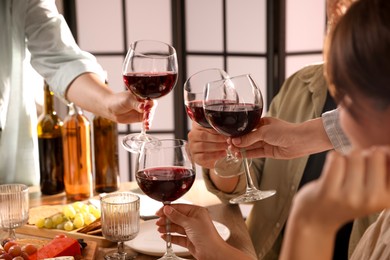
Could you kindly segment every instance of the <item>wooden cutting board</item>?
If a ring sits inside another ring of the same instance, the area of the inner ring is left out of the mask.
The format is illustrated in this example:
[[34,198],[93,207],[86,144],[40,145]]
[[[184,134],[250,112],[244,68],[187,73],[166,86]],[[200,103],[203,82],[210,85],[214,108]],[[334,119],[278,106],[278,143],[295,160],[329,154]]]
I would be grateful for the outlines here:
[[30,208],[29,213],[29,219],[27,224],[17,229],[16,228],[16,233],[38,237],[51,239],[60,234],[64,234],[70,237],[77,239],[82,239],[96,242],[97,246],[102,247],[109,247],[116,244],[106,239],[100,235],[92,235],[81,233],[76,230],[68,231],[56,229],[37,228],[34,224],[36,223],[38,219],[43,218],[50,217],[61,212],[64,205],[42,205],[36,207]]
[[97,246],[102,247],[109,247],[115,244],[115,243],[105,239],[104,237],[100,236],[89,235],[81,233],[79,233],[75,230],[71,231],[67,231],[55,229],[53,229],[37,228],[35,225],[31,225],[28,224],[16,229],[15,233],[20,234],[27,235],[35,237],[46,238],[51,239],[60,234],[64,234],[70,237],[77,239],[83,239],[86,241],[90,241],[94,242]]

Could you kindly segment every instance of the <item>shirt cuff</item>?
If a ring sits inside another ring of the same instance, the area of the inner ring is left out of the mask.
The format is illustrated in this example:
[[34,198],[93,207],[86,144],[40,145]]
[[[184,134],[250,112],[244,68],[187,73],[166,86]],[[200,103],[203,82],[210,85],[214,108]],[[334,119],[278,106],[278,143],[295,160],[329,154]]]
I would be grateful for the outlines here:
[[326,112],[322,114],[322,119],[324,127],[325,130],[335,150],[345,154],[346,153],[351,149],[351,145],[347,137],[343,131],[340,125],[339,118],[339,110],[337,107],[337,109]]

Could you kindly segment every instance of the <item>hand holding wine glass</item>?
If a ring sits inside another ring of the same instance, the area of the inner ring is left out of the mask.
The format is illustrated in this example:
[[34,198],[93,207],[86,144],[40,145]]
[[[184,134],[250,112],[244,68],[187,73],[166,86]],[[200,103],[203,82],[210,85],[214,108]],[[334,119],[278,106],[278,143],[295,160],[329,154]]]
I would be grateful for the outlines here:
[[[204,91],[206,84],[210,82],[229,78],[229,75],[224,71],[220,69],[215,68],[211,68],[200,71],[190,76],[186,81],[184,85],[184,98],[186,109],[187,114],[193,121],[206,128],[212,128],[205,117],[204,112],[203,105]],[[230,149],[226,150],[227,155],[223,158],[218,161],[214,166],[214,172],[222,177],[229,177],[237,175],[237,172],[242,174],[242,160],[231,153]]]
[[[204,114],[203,104],[204,100],[204,91],[207,83],[224,79],[228,79],[229,75],[225,71],[215,68],[210,69],[206,69],[198,72],[190,76],[186,81],[184,85],[184,99],[187,113],[189,117],[200,125],[206,128],[212,128],[212,127],[207,120]],[[217,161],[214,166],[214,172],[221,177],[227,178],[235,176],[243,173],[242,160],[233,154],[230,149],[226,149],[226,156]],[[211,103],[215,101],[209,99],[207,102]]]
[[[127,88],[140,100],[150,100],[162,97],[171,92],[177,81],[178,67],[176,51],[172,46],[162,42],[150,40],[142,40],[131,43],[123,65],[122,72],[124,81]],[[125,137],[122,142],[124,148],[133,153],[138,153],[144,142],[154,145],[158,141],[156,138],[146,134],[144,123],[140,134],[132,134]]]
[[139,231],[140,209],[140,198],[135,194],[128,192],[115,192],[106,195],[101,198],[101,211],[102,233],[106,239],[118,243],[118,247],[117,251],[106,254],[104,259],[111,260],[123,260],[132,259],[136,256],[127,252],[124,248],[124,242],[135,238]]
[[[212,127],[221,134],[230,137],[235,137],[242,136],[251,132],[258,124],[262,115],[263,105],[263,101],[260,89],[251,77],[247,74],[208,83],[206,86],[203,106],[206,118]],[[245,155],[245,149],[241,149],[247,185],[246,192],[242,195],[229,201],[232,203],[250,202],[267,198],[275,194],[275,190],[261,191],[254,186],[250,173],[248,160]]]
[[15,229],[20,227],[26,224],[28,220],[29,214],[29,190],[27,186],[22,184],[4,184],[0,186],[0,229],[8,229],[9,233],[8,237],[12,239],[16,239],[15,233]]
[[[187,141],[178,139],[167,139],[159,141],[159,145],[155,146],[144,146],[139,155],[136,167],[136,179],[139,186],[144,193],[151,198],[161,202],[165,205],[169,204],[184,195],[193,185],[195,178],[195,167],[188,152]],[[168,237],[166,241],[166,253],[158,260],[175,259],[181,259],[174,254],[171,244],[170,237],[170,223],[166,222],[166,228]]]

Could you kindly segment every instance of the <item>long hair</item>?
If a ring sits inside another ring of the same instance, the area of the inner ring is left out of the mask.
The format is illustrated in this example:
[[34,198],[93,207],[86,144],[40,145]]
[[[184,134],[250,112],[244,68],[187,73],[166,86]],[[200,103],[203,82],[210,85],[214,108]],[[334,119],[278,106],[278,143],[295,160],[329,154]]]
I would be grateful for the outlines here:
[[390,103],[390,0],[359,0],[353,4],[339,22],[330,36],[326,52],[327,53],[325,71],[330,87],[330,91],[332,95],[338,103],[344,102],[347,95],[352,101],[358,96],[363,96],[372,100],[376,109],[384,109],[388,107]]

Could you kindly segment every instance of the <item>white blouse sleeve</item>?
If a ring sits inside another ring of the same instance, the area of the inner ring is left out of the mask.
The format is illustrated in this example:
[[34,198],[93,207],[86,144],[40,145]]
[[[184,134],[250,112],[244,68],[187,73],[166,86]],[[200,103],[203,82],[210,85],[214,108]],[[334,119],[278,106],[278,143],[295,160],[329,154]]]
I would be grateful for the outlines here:
[[25,21],[28,48],[31,53],[31,64],[47,81],[53,90],[59,97],[64,99],[67,88],[74,79],[80,75],[87,72],[92,72],[98,74],[104,82],[104,73],[102,68],[97,62],[95,57],[89,53],[81,50],[75,41],[67,24],[62,15],[58,13],[54,0],[30,0]]
[[325,130],[335,150],[340,151],[338,152],[346,153],[350,150],[351,146],[351,145],[347,137],[343,131],[340,125],[339,118],[339,110],[338,108],[330,111],[328,111],[322,114],[322,119],[324,127]]

